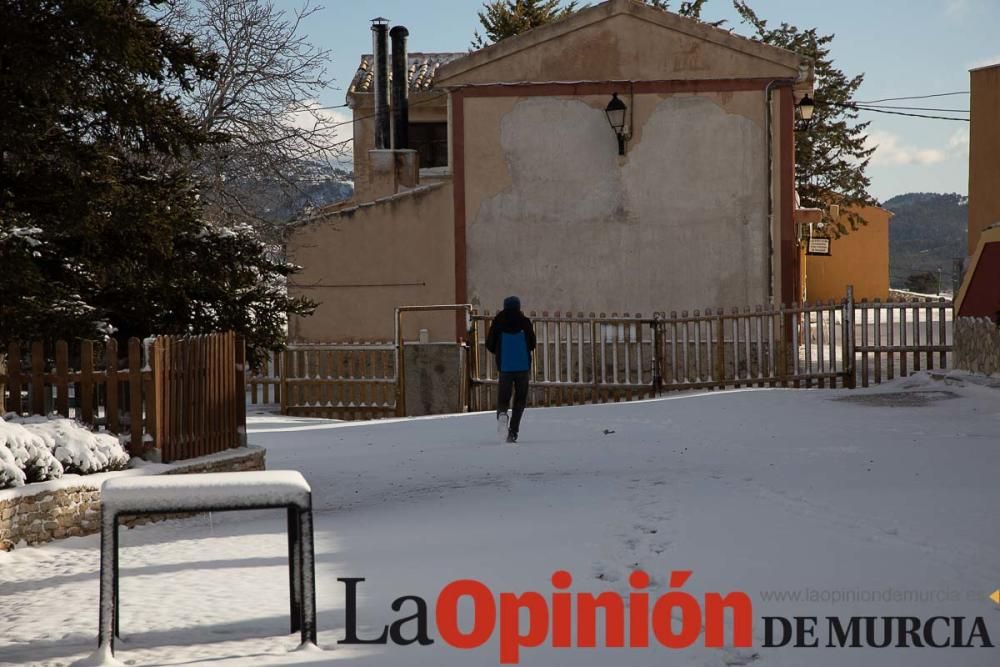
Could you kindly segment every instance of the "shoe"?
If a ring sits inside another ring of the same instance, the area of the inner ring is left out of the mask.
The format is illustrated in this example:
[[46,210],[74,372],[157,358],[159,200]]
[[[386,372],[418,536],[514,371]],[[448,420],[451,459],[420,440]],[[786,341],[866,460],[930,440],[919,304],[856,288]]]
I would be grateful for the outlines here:
[[517,442],[517,437],[518,437],[516,433],[508,432],[508,434],[506,440],[507,443],[514,444]]
[[497,431],[498,437],[503,438],[508,431],[508,424],[509,418],[507,412],[500,412],[497,416]]

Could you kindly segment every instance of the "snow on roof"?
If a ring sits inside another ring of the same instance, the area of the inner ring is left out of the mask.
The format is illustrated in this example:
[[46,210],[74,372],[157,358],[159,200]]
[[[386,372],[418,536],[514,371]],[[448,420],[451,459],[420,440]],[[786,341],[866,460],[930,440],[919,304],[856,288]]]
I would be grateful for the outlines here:
[[262,506],[296,505],[309,508],[311,488],[298,471],[272,471],[211,473],[109,479],[101,487],[102,501],[105,507],[117,513],[127,513],[131,511],[182,511],[212,508],[242,508]]

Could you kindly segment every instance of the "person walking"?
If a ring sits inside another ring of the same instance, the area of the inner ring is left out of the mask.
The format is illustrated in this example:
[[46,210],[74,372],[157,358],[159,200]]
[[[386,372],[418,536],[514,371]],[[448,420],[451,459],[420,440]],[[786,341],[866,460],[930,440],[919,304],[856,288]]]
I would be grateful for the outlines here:
[[[495,355],[499,376],[497,406],[498,433],[502,436],[506,431],[506,443],[516,443],[522,416],[526,406],[530,379],[531,357],[537,343],[531,321],[522,313],[519,297],[510,295],[503,301],[503,310],[495,316],[488,332],[486,343],[487,350]],[[513,395],[513,413],[507,417]]]

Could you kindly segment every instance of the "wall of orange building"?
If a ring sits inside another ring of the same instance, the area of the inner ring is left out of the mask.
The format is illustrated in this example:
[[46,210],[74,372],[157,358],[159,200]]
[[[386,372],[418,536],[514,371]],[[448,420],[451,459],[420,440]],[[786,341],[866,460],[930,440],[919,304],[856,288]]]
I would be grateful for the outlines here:
[[981,232],[988,227],[1000,221],[1000,190],[997,186],[1000,181],[1000,125],[997,121],[1000,116],[1000,64],[971,71],[971,115],[969,161],[968,252],[970,256],[975,253]]
[[[848,285],[853,285],[855,299],[887,299],[889,291],[889,221],[892,214],[887,210],[876,207],[867,207],[857,211],[869,223],[831,242],[831,256],[808,255],[805,259],[805,299],[810,302],[844,299]],[[850,230],[850,224],[844,212],[841,222]]]

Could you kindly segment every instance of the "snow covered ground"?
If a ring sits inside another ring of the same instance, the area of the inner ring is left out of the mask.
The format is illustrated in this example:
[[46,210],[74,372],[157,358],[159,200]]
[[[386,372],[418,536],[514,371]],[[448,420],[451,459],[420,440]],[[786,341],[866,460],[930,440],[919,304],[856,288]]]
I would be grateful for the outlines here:
[[[1000,391],[959,375],[937,380],[925,374],[867,390],[754,390],[682,395],[650,402],[528,410],[518,447],[498,444],[491,414],[356,424],[261,415],[250,417],[249,442],[267,447],[269,469],[298,469],[312,485],[316,508],[317,594],[322,652],[293,652],[297,637],[289,635],[285,533],[280,512],[217,514],[123,531],[120,660],[137,665],[497,665],[497,637],[475,651],[456,651],[439,640],[427,647],[337,645],[344,636],[344,589],[337,577],[361,577],[359,619],[362,637],[401,617],[389,605],[401,595],[421,595],[431,605],[430,636],[438,638],[432,607],[441,588],[454,579],[477,578],[495,591],[551,593],[550,574],[562,568],[574,575],[573,591],[629,593],[628,572],[638,566],[652,575],[655,594],[666,592],[670,570],[694,570],[684,590],[701,600],[705,592],[745,591],[753,599],[755,649],[623,649],[523,649],[521,665],[954,665],[1000,665],[1000,649],[761,648],[764,615],[855,616],[984,616],[994,643],[1000,642],[1000,607],[986,599],[1000,584]],[[98,537],[90,536],[0,554],[0,664],[66,665],[94,650],[97,624]]]

